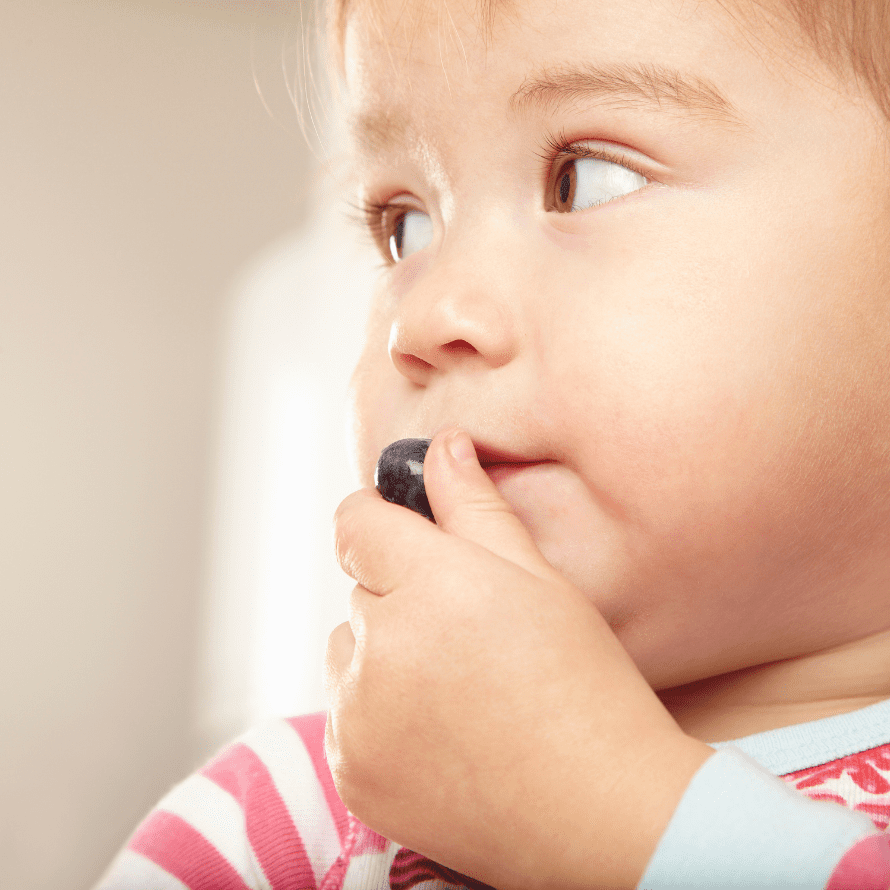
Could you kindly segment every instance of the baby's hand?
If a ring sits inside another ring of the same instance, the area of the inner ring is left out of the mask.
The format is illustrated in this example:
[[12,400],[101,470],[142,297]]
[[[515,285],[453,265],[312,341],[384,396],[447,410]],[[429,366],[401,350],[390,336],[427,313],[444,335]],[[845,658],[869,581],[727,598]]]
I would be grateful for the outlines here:
[[479,464],[467,434],[453,430],[437,435],[427,452],[423,479],[437,523],[385,500],[374,490],[357,491],[342,503],[336,517],[337,554],[344,570],[358,582],[350,600],[350,620],[331,633],[327,655],[329,711],[325,748],[339,794],[352,813],[377,832],[444,865],[502,889],[635,887],[689,780],[713,750],[681,733],[591,602],[549,565]]

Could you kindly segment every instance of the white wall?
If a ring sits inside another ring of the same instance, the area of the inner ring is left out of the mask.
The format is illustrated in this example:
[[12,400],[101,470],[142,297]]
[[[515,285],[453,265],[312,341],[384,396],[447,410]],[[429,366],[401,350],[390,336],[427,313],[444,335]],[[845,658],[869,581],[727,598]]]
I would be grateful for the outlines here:
[[258,257],[239,280],[227,326],[226,357],[207,590],[204,608],[201,682],[196,712],[204,754],[252,724],[271,716],[305,713],[324,709],[323,666],[327,637],[333,627],[347,618],[347,598],[354,584],[338,567],[334,554],[331,519],[339,502],[358,486],[347,445],[345,409],[348,382],[362,343],[367,306],[378,263],[376,251],[359,240],[346,222],[335,178],[327,181],[319,215],[295,238],[285,238]]
[[[215,431],[223,427],[220,368],[233,278],[260,249],[299,229],[305,215],[305,180],[311,166],[281,80],[281,48],[294,38],[295,2],[171,0],[56,0],[0,5],[0,584],[0,740],[0,856],[3,886],[23,890],[89,887],[139,819],[169,786],[195,765],[194,717],[203,707],[197,680],[205,639],[199,627],[212,535]],[[251,55],[273,115],[267,114],[255,91]]]

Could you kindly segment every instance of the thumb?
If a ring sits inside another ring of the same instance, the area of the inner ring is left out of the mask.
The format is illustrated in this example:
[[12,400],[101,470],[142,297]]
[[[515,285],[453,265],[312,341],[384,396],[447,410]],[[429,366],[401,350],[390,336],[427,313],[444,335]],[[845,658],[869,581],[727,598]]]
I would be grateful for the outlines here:
[[424,460],[423,471],[424,486],[437,523],[446,532],[473,542],[539,576],[554,571],[540,552],[526,529],[501,495],[478,461],[472,441],[464,430],[451,429],[439,433],[433,438]]

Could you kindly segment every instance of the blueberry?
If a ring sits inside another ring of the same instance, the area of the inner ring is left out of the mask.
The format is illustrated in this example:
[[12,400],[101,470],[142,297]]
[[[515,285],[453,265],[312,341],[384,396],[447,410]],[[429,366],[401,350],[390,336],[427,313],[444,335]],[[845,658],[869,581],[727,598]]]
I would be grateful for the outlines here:
[[426,494],[423,481],[423,466],[425,455],[431,439],[409,438],[395,441],[382,451],[375,470],[375,482],[377,489],[386,500],[409,508],[435,522]]

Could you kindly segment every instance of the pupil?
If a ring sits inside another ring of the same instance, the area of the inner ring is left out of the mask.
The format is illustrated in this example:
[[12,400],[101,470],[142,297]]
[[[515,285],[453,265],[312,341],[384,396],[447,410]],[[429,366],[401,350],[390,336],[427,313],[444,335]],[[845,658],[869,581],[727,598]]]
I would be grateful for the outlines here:
[[402,216],[396,226],[394,236],[396,250],[400,253],[402,249],[405,225],[405,217]]
[[568,201],[570,190],[570,174],[567,172],[561,177],[559,189],[561,202],[564,204]]

